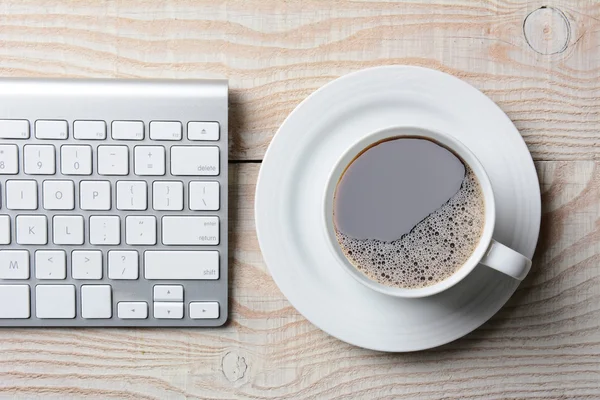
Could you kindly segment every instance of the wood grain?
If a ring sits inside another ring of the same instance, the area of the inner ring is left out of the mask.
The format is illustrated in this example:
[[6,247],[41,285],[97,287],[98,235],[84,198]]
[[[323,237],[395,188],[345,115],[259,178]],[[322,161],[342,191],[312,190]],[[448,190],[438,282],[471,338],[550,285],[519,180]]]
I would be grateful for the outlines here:
[[600,5],[594,0],[385,1],[267,0],[141,0],[89,1],[3,0],[0,4],[0,76],[191,78],[224,77],[230,78],[230,151],[232,161],[261,160],[273,134],[290,111],[311,92],[339,76],[366,67],[390,64],[410,64],[440,69],[464,79],[491,97],[515,122],[533,153],[542,185],[544,214],[542,233],[532,272],[506,307],[481,328],[454,343],[425,352],[391,355],[355,348],[326,335],[299,315],[278,290],[263,262],[254,230],[253,201],[259,162],[230,165],[231,320],[225,328],[209,330],[177,329],[0,329],[0,398],[189,399],[433,399],[600,399],[600,55]]
[[600,205],[600,162],[582,161],[577,162],[538,162],[537,167],[542,186],[544,210],[543,234],[535,259],[533,271],[508,304],[489,323],[462,339],[437,349],[411,354],[383,354],[353,347],[328,336],[308,322],[290,306],[273,282],[262,260],[254,231],[253,199],[259,164],[231,165],[231,202],[231,321],[225,328],[212,330],[166,329],[0,330],[0,398],[28,398],[40,396],[59,399],[73,398],[216,399],[354,399],[358,398],[481,399],[592,399],[600,397]]
[[495,0],[491,1],[445,0],[403,2],[395,1],[377,1],[179,0],[162,1],[140,0],[99,2],[91,0],[51,2],[44,0],[4,0],[0,5],[0,76],[145,77],[192,78],[214,76],[229,77],[231,90],[231,160],[260,160],[278,127],[293,108],[310,93],[336,77],[366,67],[390,64],[409,64],[436,68],[460,77],[486,93],[510,116],[526,140],[536,160],[600,160],[599,118],[600,110],[600,54],[597,50],[600,42],[600,6],[596,0]]

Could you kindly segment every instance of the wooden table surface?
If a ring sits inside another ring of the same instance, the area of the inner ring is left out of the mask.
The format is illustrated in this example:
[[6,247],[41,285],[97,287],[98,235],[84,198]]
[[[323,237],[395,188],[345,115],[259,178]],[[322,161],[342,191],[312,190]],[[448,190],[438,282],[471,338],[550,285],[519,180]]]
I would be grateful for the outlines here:
[[[227,77],[230,81],[230,227],[231,321],[223,329],[0,329],[0,398],[33,398],[256,399],[459,398],[600,399],[600,5],[594,0],[388,1],[174,0],[54,1],[40,0],[4,0],[0,2],[0,76],[159,78]],[[515,122],[535,159],[543,194],[543,225],[532,271],[508,304],[484,326],[454,343],[429,351],[407,354],[384,354],[352,347],[325,334],[300,316],[276,287],[261,257],[254,227],[253,205],[255,184],[262,156],[281,122],[302,99],[324,84],[344,74],[369,66],[407,64],[435,68],[462,78],[491,97]]]

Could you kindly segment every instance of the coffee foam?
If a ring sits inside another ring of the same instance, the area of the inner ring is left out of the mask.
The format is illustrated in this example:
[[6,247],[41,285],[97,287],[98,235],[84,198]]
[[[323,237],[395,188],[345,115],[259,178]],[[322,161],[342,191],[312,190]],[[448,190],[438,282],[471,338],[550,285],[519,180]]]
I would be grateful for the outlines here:
[[465,164],[465,177],[458,192],[445,204],[421,221],[408,233],[393,241],[383,241],[375,239],[362,240],[353,238],[336,229],[337,239],[344,254],[358,270],[374,281],[387,286],[405,288],[420,288],[433,285],[446,279],[456,272],[467,260],[476,248],[483,230],[485,218],[485,210],[483,194],[477,178],[472,170]]

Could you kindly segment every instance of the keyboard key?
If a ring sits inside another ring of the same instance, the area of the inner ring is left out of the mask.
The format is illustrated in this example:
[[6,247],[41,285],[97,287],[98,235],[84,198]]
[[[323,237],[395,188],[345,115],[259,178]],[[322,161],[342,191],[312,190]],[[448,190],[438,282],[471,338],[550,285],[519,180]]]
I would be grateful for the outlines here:
[[29,285],[0,285],[0,319],[26,319],[30,317],[30,290]]
[[117,181],[117,209],[122,210],[147,210],[147,185],[145,181]]
[[77,215],[71,215],[67,216],[53,216],[53,240],[54,244],[69,245],[82,245],[84,242],[84,220],[83,216]]
[[112,138],[116,140],[143,140],[144,136],[144,123],[141,121],[112,121]]
[[29,120],[0,120],[0,139],[28,139],[30,135],[29,128]]
[[64,145],[61,148],[61,172],[65,175],[91,175],[92,171],[92,150],[91,146],[85,145],[80,146]]
[[195,319],[219,319],[219,302],[190,302],[189,309],[189,314],[190,318]]
[[24,170],[26,174],[37,175],[51,175],[55,174],[55,147],[51,145],[26,145],[24,148]]
[[154,302],[154,318],[161,319],[183,319],[183,313],[184,303],[172,302]]
[[118,305],[118,311],[117,309],[118,318],[125,319],[146,319],[148,316],[148,304],[145,302],[119,302]]
[[166,245],[219,245],[219,221],[218,217],[192,216],[164,216],[162,219],[162,242]]
[[75,285],[36,285],[36,317],[42,319],[74,319],[76,314],[75,305]]
[[68,138],[68,125],[67,121],[61,120],[37,120],[35,123],[35,134],[36,138],[41,139],[52,139],[63,140]]
[[152,245],[156,244],[156,217],[152,216],[126,216],[126,243],[129,245]]
[[112,317],[112,300],[111,285],[81,285],[81,303],[82,311],[81,316],[86,319],[108,319]]
[[171,171],[172,175],[185,176],[199,176],[203,175],[210,176],[214,176],[219,175],[219,148],[215,146],[173,146],[171,149]]
[[184,296],[183,286],[179,285],[155,285],[153,289],[153,301],[164,302],[174,301],[177,302],[183,302]]
[[74,121],[74,135],[75,139],[88,140],[102,140],[106,139],[106,123],[103,121]]
[[100,146],[97,148],[98,156],[98,174],[103,175],[127,175],[129,172],[129,151],[127,146]]
[[66,279],[66,255],[64,251],[60,250],[39,250],[35,252],[35,275],[37,279]]
[[155,181],[153,184],[153,210],[183,210],[183,183],[178,181]]
[[219,255],[218,251],[157,251],[149,250],[144,253],[144,258],[145,278],[155,280],[214,280],[219,279]]
[[151,140],[164,140],[173,141],[182,139],[182,127],[181,122],[175,121],[151,121],[150,124],[150,136]]
[[196,141],[219,141],[219,123],[215,122],[200,122],[192,121],[188,123],[188,139]]
[[11,243],[11,226],[10,217],[7,215],[0,215],[0,245],[6,245]]
[[60,181],[58,180],[47,180],[43,182],[43,207],[47,210],[73,210],[75,201],[74,188],[74,182],[69,180]]
[[120,244],[120,218],[117,216],[90,216],[90,244],[101,245],[116,245]]
[[102,279],[102,252],[97,250],[73,250],[71,259],[72,275],[73,279],[80,279],[97,280]]
[[220,209],[220,200],[219,198],[220,192],[219,182],[210,182],[192,181],[189,185],[189,206],[190,210],[209,211],[215,211]]
[[16,240],[17,244],[22,244],[26,245],[33,244],[47,244],[47,217],[44,215],[20,215],[16,217]]
[[165,148],[162,146],[135,146],[134,159],[135,163],[134,168],[136,175],[145,176],[149,175],[160,176],[165,175]]
[[26,250],[0,250],[0,279],[5,279],[10,280],[14,279],[18,280],[20,279],[24,280],[29,279],[30,275],[29,262],[29,252]]
[[115,251],[108,251],[108,275],[109,279],[120,280],[135,280],[139,278],[138,251]]
[[37,209],[38,205],[37,201],[38,197],[37,190],[37,182],[33,180],[8,180],[5,185],[6,191],[6,204],[8,209],[17,210],[33,210]]
[[83,210],[110,210],[111,206],[111,187],[109,181],[100,181],[97,180],[93,181],[80,181],[80,208]]
[[0,145],[0,174],[4,175],[7,174],[17,174],[19,169],[18,164],[18,147],[15,145]]

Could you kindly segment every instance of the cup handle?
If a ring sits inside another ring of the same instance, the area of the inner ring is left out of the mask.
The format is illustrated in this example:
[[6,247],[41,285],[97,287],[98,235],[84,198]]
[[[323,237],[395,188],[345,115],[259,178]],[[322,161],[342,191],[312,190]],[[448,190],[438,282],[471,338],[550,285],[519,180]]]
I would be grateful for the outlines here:
[[518,280],[523,280],[531,268],[532,261],[526,257],[512,249],[492,239],[487,252],[480,263],[497,270]]

